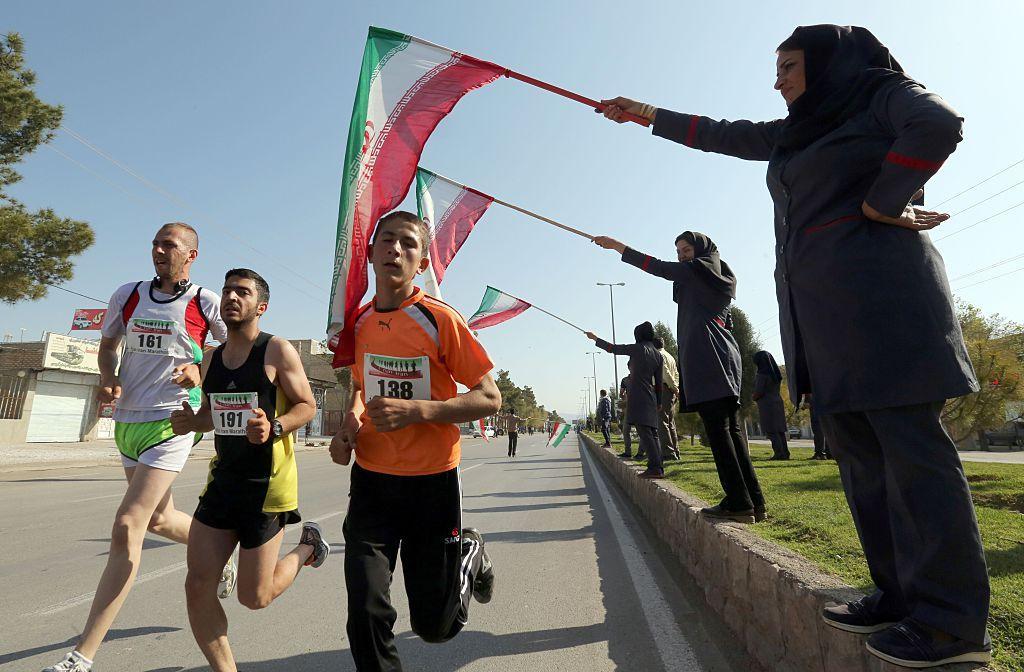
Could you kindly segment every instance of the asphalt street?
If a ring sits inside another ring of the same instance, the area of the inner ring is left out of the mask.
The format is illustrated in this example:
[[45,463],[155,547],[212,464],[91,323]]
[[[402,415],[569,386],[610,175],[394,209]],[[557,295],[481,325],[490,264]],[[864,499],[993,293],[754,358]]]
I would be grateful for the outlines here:
[[[495,598],[487,605],[472,604],[469,625],[452,642],[427,645],[410,631],[403,580],[397,575],[391,593],[399,615],[395,633],[406,670],[443,671],[619,670],[645,672],[751,670],[722,625],[701,607],[700,596],[596,464],[569,435],[559,448],[544,447],[546,436],[522,436],[516,459],[505,457],[505,438],[465,440],[462,465],[464,525],[481,529],[497,575]],[[0,671],[37,671],[57,660],[73,645],[85,618],[107,554],[111,519],[125,487],[120,467],[96,466],[0,474],[0,582],[3,598],[0,614]],[[324,449],[300,451],[300,510],[304,518],[323,522],[333,553],[320,569],[304,568],[293,587],[265,610],[249,611],[232,598],[226,601],[232,645],[241,669],[250,672],[354,671],[344,627],[346,616],[341,527],[347,504],[348,468],[333,464]],[[207,669],[189,630],[184,600],[185,548],[151,535],[146,541],[139,578],[96,660],[95,672],[176,672]],[[205,480],[205,463],[192,459],[172,490],[178,508],[191,512]],[[296,543],[299,527],[286,531],[285,546]]]

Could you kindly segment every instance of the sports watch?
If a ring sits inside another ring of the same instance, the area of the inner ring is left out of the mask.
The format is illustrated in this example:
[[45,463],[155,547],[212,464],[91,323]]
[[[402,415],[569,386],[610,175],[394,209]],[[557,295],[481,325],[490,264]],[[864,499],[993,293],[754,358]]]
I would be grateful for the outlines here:
[[271,432],[272,438],[278,438],[283,437],[285,433],[282,425],[279,420],[274,419],[271,423]]

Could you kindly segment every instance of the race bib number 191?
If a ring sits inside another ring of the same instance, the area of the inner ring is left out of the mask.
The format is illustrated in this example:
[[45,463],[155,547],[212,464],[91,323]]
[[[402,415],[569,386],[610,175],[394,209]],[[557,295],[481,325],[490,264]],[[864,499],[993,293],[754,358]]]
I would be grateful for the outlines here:
[[138,318],[132,318],[128,324],[126,340],[126,349],[131,352],[143,354],[169,355],[176,342],[176,336],[177,324],[173,321]]
[[429,357],[425,356],[408,358],[383,356],[366,353],[364,357],[364,381],[365,398],[368,400],[378,396],[410,400],[431,400]]
[[258,405],[258,395],[255,391],[250,393],[216,393],[208,395],[214,424],[215,434],[223,436],[236,436],[245,435],[248,420],[256,416],[254,412]]

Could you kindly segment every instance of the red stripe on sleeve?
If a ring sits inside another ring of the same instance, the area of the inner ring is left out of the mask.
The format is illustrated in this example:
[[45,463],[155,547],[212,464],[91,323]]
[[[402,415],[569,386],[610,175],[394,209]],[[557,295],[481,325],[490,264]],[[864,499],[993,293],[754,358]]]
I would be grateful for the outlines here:
[[694,141],[696,133],[698,121],[698,116],[694,115],[691,117],[688,132],[684,144],[689,147],[694,147]]
[[645,256],[644,260],[641,266],[642,270],[646,271],[647,270],[651,260],[651,256]]
[[127,326],[128,322],[133,314],[136,307],[140,300],[139,293],[139,282],[133,290],[122,309],[122,321],[125,326]]
[[912,169],[930,171],[937,171],[943,164],[943,162],[935,162],[907,156],[891,151],[886,156],[885,160],[891,163]]

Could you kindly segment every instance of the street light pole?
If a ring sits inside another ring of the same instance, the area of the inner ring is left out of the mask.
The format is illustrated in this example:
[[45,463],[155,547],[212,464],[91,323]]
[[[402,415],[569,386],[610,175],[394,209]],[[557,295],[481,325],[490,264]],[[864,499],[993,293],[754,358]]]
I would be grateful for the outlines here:
[[598,390],[596,372],[596,355],[600,353],[595,351],[589,352],[585,353],[592,356],[593,371],[594,389],[594,393],[595,405],[599,397],[598,394]]
[[[615,331],[614,300],[613,297],[613,286],[625,286],[625,282],[613,283],[605,283],[597,282],[597,286],[607,286],[609,290],[611,313],[611,320],[613,343],[617,343],[617,339]],[[613,355],[615,378],[615,389],[617,390],[620,383],[617,366],[617,355]]]

